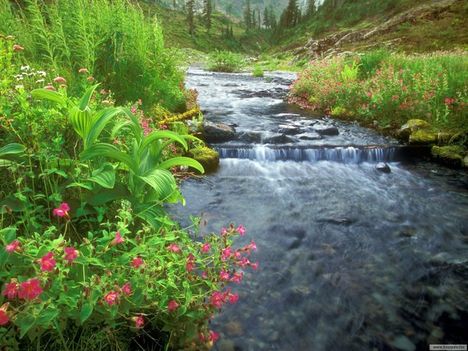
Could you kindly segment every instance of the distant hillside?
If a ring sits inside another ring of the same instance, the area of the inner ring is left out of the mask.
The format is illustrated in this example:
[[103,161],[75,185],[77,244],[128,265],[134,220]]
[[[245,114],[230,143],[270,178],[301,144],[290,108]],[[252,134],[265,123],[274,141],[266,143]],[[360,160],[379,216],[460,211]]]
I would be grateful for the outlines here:
[[348,50],[365,50],[383,46],[407,52],[424,52],[457,48],[468,49],[468,1],[452,0],[325,0],[315,13],[306,18],[295,28],[282,31],[277,40],[276,51],[281,52],[290,50],[302,56],[331,55]]

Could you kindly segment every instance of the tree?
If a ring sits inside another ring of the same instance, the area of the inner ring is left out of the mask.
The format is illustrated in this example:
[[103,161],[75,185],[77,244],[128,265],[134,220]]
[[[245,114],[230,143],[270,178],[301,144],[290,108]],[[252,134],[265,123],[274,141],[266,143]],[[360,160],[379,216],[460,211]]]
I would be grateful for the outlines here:
[[263,23],[264,27],[268,29],[269,28],[271,27],[270,22],[270,20],[269,16],[270,16],[268,7],[266,7],[264,8],[263,17]]
[[187,0],[186,4],[187,20],[189,34],[194,35],[195,33],[194,13],[194,0]]
[[316,7],[315,0],[308,0],[308,2],[306,12],[306,17],[310,17],[315,13],[316,9]]
[[211,0],[204,0],[203,15],[205,26],[208,32],[210,31],[211,27],[212,6],[212,4]]
[[246,5],[244,11],[244,22],[247,30],[250,30],[252,26],[252,12],[250,4],[250,0],[246,0]]
[[288,4],[286,8],[283,12],[281,16],[280,23],[281,27],[285,28],[289,28],[293,27],[298,24],[301,14],[297,1],[298,0],[289,0]]

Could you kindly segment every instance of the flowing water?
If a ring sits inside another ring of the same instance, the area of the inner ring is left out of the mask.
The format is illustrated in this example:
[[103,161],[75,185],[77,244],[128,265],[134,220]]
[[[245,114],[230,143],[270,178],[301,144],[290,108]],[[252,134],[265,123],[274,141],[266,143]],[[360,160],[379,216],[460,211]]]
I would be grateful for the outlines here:
[[[236,139],[212,146],[218,149],[222,158],[219,170],[201,180],[188,180],[181,186],[188,205],[171,209],[175,215],[187,218],[189,214],[200,215],[209,223],[202,231],[216,231],[232,221],[247,227],[246,242],[253,238],[259,247],[255,257],[261,265],[258,271],[246,272],[244,284],[232,287],[241,294],[239,303],[225,308],[211,326],[223,336],[214,350],[291,350],[429,350],[429,343],[467,343],[468,303],[468,182],[466,173],[449,170],[427,162],[410,158],[412,151],[365,128],[328,119],[308,116],[289,107],[283,100],[294,75],[282,73],[269,74],[265,79],[241,74],[215,74],[193,69],[188,74],[188,86],[199,90],[199,100],[208,120],[236,125]],[[392,173],[378,172],[376,162],[387,162]],[[337,128],[328,133],[322,131],[331,127]]]

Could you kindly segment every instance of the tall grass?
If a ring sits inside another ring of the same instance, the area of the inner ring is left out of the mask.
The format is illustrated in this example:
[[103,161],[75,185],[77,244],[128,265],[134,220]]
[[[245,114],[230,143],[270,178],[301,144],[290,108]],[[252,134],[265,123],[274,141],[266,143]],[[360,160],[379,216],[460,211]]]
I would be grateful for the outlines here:
[[183,109],[185,100],[182,87],[183,75],[178,69],[175,54],[165,48],[161,26],[155,17],[146,17],[138,6],[125,0],[56,0],[52,1],[38,0],[26,0],[23,6],[14,5],[7,0],[0,0],[1,15],[0,32],[6,35],[13,34],[19,43],[25,47],[25,56],[31,65],[44,67],[66,77],[71,89],[79,90],[84,77],[77,72],[81,68],[88,69],[89,75],[112,90],[118,103],[137,100],[141,98],[146,106],[160,104],[172,110]]

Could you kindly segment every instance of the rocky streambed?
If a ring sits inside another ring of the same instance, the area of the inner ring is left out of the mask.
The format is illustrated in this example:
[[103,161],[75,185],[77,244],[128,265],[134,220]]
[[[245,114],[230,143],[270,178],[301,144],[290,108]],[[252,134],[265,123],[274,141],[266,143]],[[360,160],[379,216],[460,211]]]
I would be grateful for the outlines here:
[[209,123],[225,123],[234,129],[210,140],[221,157],[219,170],[199,180],[188,180],[181,186],[188,206],[172,207],[172,214],[187,219],[189,214],[202,216],[207,222],[199,234],[220,229],[231,221],[244,224],[248,231],[245,241],[255,240],[259,249],[255,258],[261,263],[258,272],[246,272],[244,285],[232,287],[241,294],[239,304],[227,307],[213,322],[213,328],[222,334],[214,350],[292,350],[427,350],[430,343],[466,343],[465,329],[468,322],[468,181],[466,173],[442,167],[420,158],[424,150],[404,146],[371,130],[343,122],[309,116],[286,105],[284,99],[293,76],[285,73],[271,73],[260,79],[243,74],[223,74],[192,70],[188,73],[188,86],[198,89],[200,104]]

